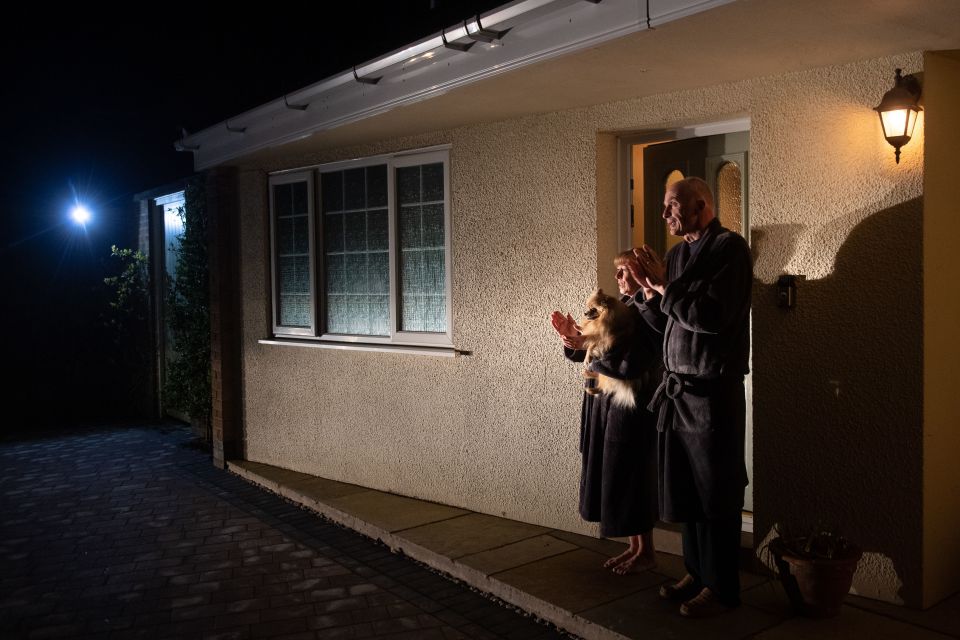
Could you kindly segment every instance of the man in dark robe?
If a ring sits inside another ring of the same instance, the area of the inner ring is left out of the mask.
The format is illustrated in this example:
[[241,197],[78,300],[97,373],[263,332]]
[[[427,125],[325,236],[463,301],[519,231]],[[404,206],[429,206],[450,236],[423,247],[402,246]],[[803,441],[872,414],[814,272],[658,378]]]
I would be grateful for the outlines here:
[[682,523],[684,561],[688,574],[676,584],[660,588],[661,597],[682,602],[679,612],[686,617],[706,617],[740,605],[738,563],[743,497],[747,479],[744,457],[745,412],[744,375],[748,372],[752,263],[748,245],[741,236],[722,227],[715,216],[712,197],[705,181],[692,177],[671,185],[665,194],[663,216],[671,234],[685,239],[668,252],[665,265],[647,245],[634,251],[636,259],[626,265],[635,279],[653,292],[647,299],[634,302],[646,323],[663,334],[664,378],[649,407],[658,415],[658,443],[660,519]]

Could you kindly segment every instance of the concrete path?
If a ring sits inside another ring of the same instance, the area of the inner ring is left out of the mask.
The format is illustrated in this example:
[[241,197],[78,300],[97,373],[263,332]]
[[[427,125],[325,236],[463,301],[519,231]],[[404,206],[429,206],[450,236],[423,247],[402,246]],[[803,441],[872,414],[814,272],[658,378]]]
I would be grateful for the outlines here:
[[[229,465],[231,471],[303,505],[463,581],[549,621],[574,634],[597,640],[652,639],[731,640],[750,638],[761,640],[790,640],[802,638],[892,640],[935,640],[960,636],[960,594],[924,612],[850,596],[839,617],[817,621],[793,615],[780,584],[766,576],[741,572],[743,606],[709,620],[690,620],[680,617],[677,604],[658,599],[658,585],[680,578],[685,572],[679,556],[661,552],[654,570],[621,577],[600,568],[603,561],[626,548],[620,542],[597,539],[329,480],[261,463],[237,460]],[[658,549],[679,551],[679,541],[668,531],[655,531]]]
[[2,441],[0,453],[0,638],[370,638],[564,638],[556,629],[468,589],[383,546],[211,465],[208,455],[190,447],[191,435],[182,427],[83,429]]

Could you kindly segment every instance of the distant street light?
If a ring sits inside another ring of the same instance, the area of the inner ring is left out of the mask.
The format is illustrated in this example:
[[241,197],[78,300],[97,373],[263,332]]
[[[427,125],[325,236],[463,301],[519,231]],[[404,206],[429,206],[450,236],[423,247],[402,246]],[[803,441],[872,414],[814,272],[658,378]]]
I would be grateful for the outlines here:
[[70,213],[71,218],[79,225],[84,226],[91,220],[91,213],[83,204],[77,204],[72,209]]

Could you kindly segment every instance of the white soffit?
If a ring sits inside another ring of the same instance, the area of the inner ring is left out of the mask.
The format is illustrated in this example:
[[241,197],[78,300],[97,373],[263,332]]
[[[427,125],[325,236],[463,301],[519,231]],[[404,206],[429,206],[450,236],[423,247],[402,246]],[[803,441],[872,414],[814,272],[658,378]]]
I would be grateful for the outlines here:
[[[450,90],[530,64],[553,58],[732,2],[727,0],[604,0],[596,3],[585,0],[516,0],[471,21],[445,30],[394,52],[256,108],[177,141],[177,150],[194,152],[195,170],[204,170],[255,151],[293,141],[442,94]],[[448,43],[467,44],[481,28],[492,31],[511,30],[500,40],[478,41],[466,52],[444,46],[443,37]],[[380,78],[376,85],[357,80]]]

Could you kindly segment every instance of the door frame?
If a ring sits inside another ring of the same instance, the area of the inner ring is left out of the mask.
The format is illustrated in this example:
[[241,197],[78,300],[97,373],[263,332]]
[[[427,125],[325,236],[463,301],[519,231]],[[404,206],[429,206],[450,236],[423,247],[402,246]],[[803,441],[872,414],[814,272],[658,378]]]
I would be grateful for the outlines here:
[[[751,131],[751,121],[747,115],[735,118],[692,125],[671,129],[658,129],[621,133],[617,138],[617,168],[618,178],[617,201],[617,239],[619,251],[630,249],[632,245],[631,209],[632,201],[631,195],[632,159],[631,153],[633,145],[668,142],[697,137],[702,137],[747,131]],[[745,211],[749,211],[747,201],[748,191],[744,190]],[[746,173],[749,167],[744,167],[744,179],[749,184]],[[749,217],[745,235],[749,239]]]
[[[643,187],[639,185],[631,185],[633,171],[632,150],[634,145],[670,142],[691,138],[711,136],[751,131],[751,122],[748,116],[734,118],[670,129],[629,132],[619,135],[617,139],[618,167],[617,222],[618,250],[623,251],[631,248],[633,236],[631,222],[636,223],[638,215],[642,218],[643,212],[636,212],[631,216],[632,198],[632,186]],[[742,193],[744,214],[743,223],[743,234],[749,244],[752,224],[749,202],[749,153],[747,161],[743,163],[742,172],[743,189]],[[742,511],[742,531],[753,533],[753,511]],[[718,156],[715,169],[721,166],[724,160],[735,159]],[[711,180],[708,175],[708,181],[715,192],[715,180]],[[748,375],[746,382],[752,388],[752,381]],[[751,419],[751,430],[756,428]],[[752,405],[747,408],[752,414]],[[752,360],[752,339],[751,341],[751,362]],[[751,320],[751,339],[753,333]],[[708,158],[708,170],[711,165]]]

